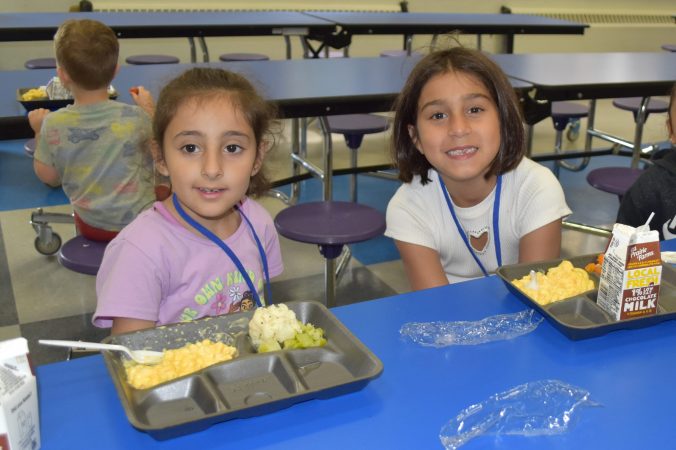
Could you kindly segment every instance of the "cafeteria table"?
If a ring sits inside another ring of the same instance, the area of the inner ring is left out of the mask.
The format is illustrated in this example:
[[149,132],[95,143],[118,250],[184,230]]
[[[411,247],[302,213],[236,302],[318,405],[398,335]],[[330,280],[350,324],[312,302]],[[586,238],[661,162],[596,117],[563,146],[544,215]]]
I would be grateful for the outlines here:
[[[492,14],[488,13],[476,14],[450,13],[352,12],[312,11],[307,14],[336,24],[341,30],[335,34],[344,34],[350,37],[354,35],[382,35],[403,34],[406,38],[406,49],[411,54],[411,39],[414,34],[431,34],[436,35],[455,32],[466,34],[502,34],[508,36],[507,53],[512,53],[514,34],[583,34],[588,25],[540,16],[520,14]],[[313,34],[309,33],[305,39],[313,39]]]
[[[202,66],[222,67],[242,73],[259,87],[264,96],[276,104],[283,118],[320,117],[324,138],[324,157],[322,173],[333,174],[331,137],[324,119],[328,115],[389,111],[418,57],[406,58],[366,58],[283,60],[198,64]],[[0,71],[0,139],[13,139],[33,137],[23,107],[17,100],[17,89],[24,87],[33,87],[45,84],[55,72],[48,70]],[[156,97],[164,84],[170,79],[193,65],[149,65],[145,66],[122,66],[112,84],[120,94],[120,101],[132,102],[127,90],[132,86],[143,85]],[[324,178],[324,199],[332,198],[331,175]],[[520,92],[528,90],[532,85],[513,79],[513,86]]]
[[289,36],[301,36],[309,34],[327,40],[335,30],[335,24],[304,14],[299,11],[202,11],[158,12],[93,12],[71,13],[0,13],[0,42],[52,40],[57,29],[66,19],[88,19],[97,20],[107,25],[114,30],[118,38],[160,38],[183,37],[189,38],[191,47],[191,61],[196,63],[196,52],[193,39],[197,36],[203,55],[203,61],[208,62],[210,58],[204,37],[225,36],[273,36],[280,35],[286,37],[287,59],[291,59]]
[[[206,430],[160,442],[130,426],[101,356],[97,355],[37,367],[37,377],[43,450],[88,448],[107,449],[311,449],[442,449],[438,435],[442,426],[464,409],[517,385],[536,380],[555,379],[586,389],[600,406],[579,408],[567,433],[551,436],[480,436],[469,442],[463,449],[641,449],[669,448],[674,439],[673,406],[676,402],[676,358],[672,357],[676,342],[676,321],[668,321],[646,328],[616,331],[591,339],[571,341],[544,320],[533,332],[516,338],[485,344],[439,348],[421,347],[400,336],[399,331],[404,322],[474,321],[498,314],[513,313],[526,309],[523,303],[508,291],[500,279],[495,276],[331,309],[338,319],[382,361],[385,371],[359,391],[323,400],[310,400],[270,414],[215,424]],[[676,240],[663,242],[662,250],[676,250]]]
[[[676,53],[664,52],[612,52],[608,53],[547,53],[492,55],[508,76],[533,84],[532,99],[534,103],[545,103],[550,105],[553,101],[590,99],[591,103],[585,143],[585,151],[590,153],[592,138],[596,137],[632,149],[632,167],[637,167],[641,154],[641,138],[646,116],[645,110],[649,97],[667,95],[676,78]],[[633,141],[627,141],[594,128],[596,99],[614,98],[618,97],[643,97],[643,106],[637,117]]]

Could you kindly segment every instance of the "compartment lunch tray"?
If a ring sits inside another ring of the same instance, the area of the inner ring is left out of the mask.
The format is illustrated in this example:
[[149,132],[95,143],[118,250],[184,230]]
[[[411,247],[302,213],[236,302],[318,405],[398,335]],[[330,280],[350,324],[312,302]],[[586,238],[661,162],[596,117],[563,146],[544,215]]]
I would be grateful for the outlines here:
[[310,323],[324,329],[327,343],[324,347],[281,351],[261,354],[256,353],[248,336],[248,323],[254,311],[249,311],[108,337],[103,342],[121,344],[137,349],[161,350],[181,347],[188,343],[209,339],[236,346],[238,356],[231,360],[147,389],[135,389],[127,383],[124,365],[125,356],[118,352],[103,352],[104,359],[128,419],[133,426],[159,440],[171,438],[205,429],[218,422],[264,414],[285,408],[302,401],[318,398],[328,398],[361,389],[372,379],[380,375],[383,369],[381,361],[366,347],[321,303],[296,301],[285,303],[303,323]]
[[[47,109],[51,111],[55,111],[68,105],[74,103],[74,99],[54,99],[44,98],[32,100],[22,100],[22,95],[33,88],[28,87],[26,88],[21,88],[17,89],[16,96],[17,101],[23,105],[27,112],[35,109],[42,108]],[[116,90],[113,88],[109,92],[109,98],[113,100],[117,99],[118,95]]]
[[[596,304],[597,293],[596,289],[559,301],[545,305],[541,305],[532,298],[514,286],[511,281],[529,274],[530,270],[543,271],[559,265],[563,259],[558,259],[544,262],[508,265],[503,266],[498,269],[497,274],[503,280],[510,291],[528,306],[537,310],[556,328],[572,340],[585,339],[602,335],[615,330],[639,328],[653,325],[666,320],[676,319],[676,269],[669,264],[663,264],[657,311],[654,315],[621,320],[616,320]],[[597,254],[591,254],[571,258],[567,258],[575,267],[584,268],[589,262],[596,262]],[[600,279],[595,274],[590,274],[597,288]]]

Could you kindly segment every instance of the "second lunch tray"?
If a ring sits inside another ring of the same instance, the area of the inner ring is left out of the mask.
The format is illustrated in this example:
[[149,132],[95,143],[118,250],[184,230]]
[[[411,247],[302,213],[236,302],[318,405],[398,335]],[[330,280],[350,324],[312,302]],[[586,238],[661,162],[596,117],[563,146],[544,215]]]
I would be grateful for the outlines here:
[[104,352],[104,359],[130,423],[138,429],[146,432],[156,439],[166,439],[202,430],[216,423],[236,418],[244,418],[269,413],[306,400],[332,397],[361,389],[372,379],[380,375],[383,369],[381,361],[366,347],[320,302],[286,302],[302,323],[310,323],[324,329],[327,343],[323,348],[285,350],[260,354],[256,353],[248,336],[248,323],[254,311],[214,317],[122,335],[107,337],[104,342],[124,345],[136,349],[161,350],[176,348],[206,339],[223,342],[236,347],[238,356],[231,360],[147,389],[135,389],[128,384],[123,364],[125,357],[118,352]]
[[[658,313],[654,315],[623,320],[616,320],[596,304],[597,293],[596,289],[559,301],[545,305],[541,305],[513,285],[511,281],[529,274],[530,270],[545,271],[560,264],[563,259],[544,262],[508,265],[499,268],[497,274],[502,278],[509,290],[527,305],[537,310],[555,327],[572,340],[584,339],[602,335],[615,330],[639,328],[653,325],[666,320],[676,319],[676,270],[670,264],[663,264],[658,304]],[[576,267],[584,268],[587,263],[596,262],[597,254],[590,254],[567,259]],[[600,280],[595,274],[590,274],[597,288]]]

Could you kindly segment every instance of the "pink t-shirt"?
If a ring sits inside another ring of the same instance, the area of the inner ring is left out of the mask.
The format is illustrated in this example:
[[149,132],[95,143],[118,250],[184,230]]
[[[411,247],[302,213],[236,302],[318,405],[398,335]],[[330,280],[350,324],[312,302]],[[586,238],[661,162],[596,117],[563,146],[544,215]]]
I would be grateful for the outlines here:
[[[96,327],[112,327],[112,318],[121,317],[153,321],[158,325],[186,321],[248,309],[256,305],[248,286],[235,265],[221,248],[206,238],[198,235],[182,226],[160,202],[156,202],[152,208],[142,213],[119,234],[107,247],[96,281],[97,307],[92,320]],[[264,248],[271,278],[280,274],[283,270],[279,239],[271,217],[261,205],[250,199],[245,199],[240,208],[251,222]],[[240,260],[250,277],[263,303],[264,302],[265,278],[260,254],[249,226],[243,219],[241,225],[225,242]]]

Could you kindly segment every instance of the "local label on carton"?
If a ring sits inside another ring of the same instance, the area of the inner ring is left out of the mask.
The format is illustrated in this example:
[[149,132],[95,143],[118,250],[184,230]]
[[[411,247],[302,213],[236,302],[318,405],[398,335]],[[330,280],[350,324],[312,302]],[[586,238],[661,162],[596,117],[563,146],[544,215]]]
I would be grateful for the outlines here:
[[660,256],[660,251],[657,232],[615,224],[612,237],[604,256],[603,268],[599,285],[597,304],[609,313],[617,320],[621,320],[651,315],[657,313],[662,268]]

